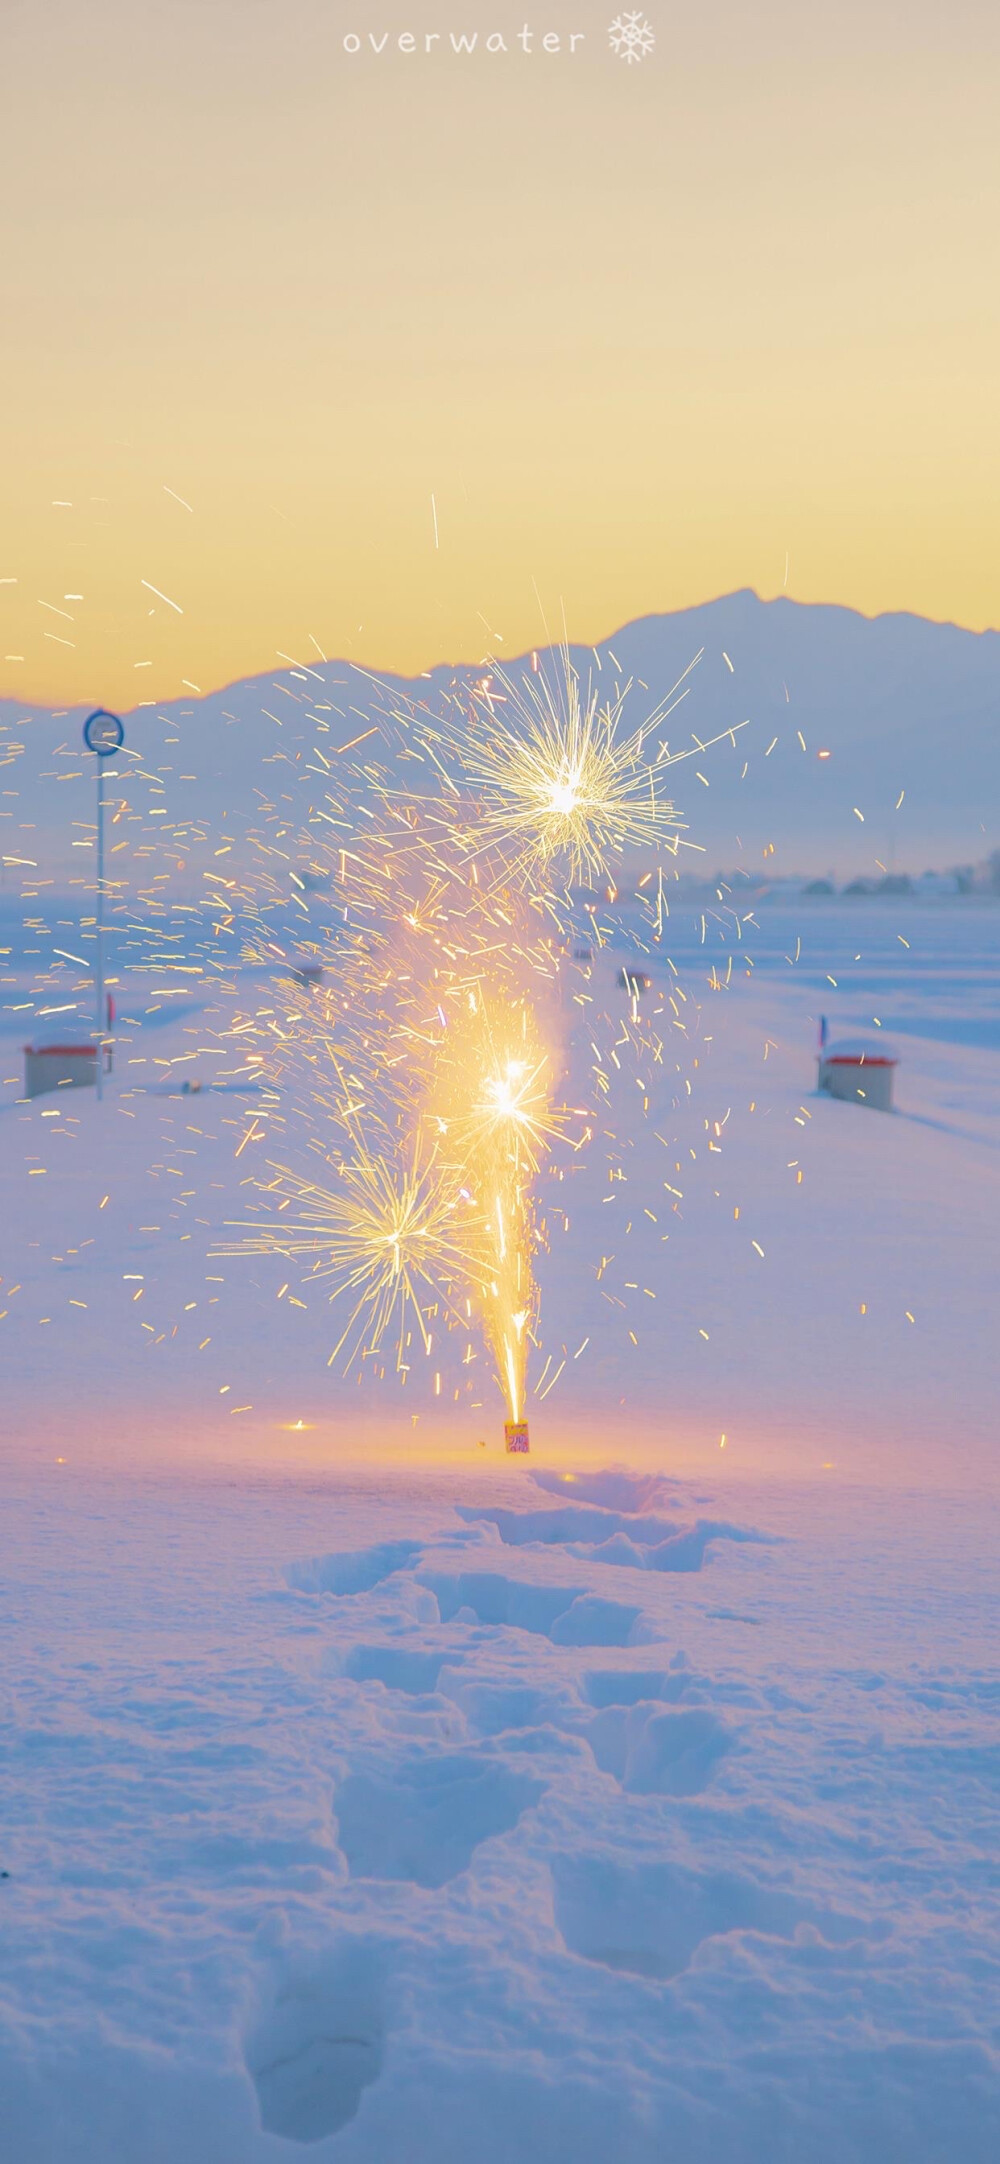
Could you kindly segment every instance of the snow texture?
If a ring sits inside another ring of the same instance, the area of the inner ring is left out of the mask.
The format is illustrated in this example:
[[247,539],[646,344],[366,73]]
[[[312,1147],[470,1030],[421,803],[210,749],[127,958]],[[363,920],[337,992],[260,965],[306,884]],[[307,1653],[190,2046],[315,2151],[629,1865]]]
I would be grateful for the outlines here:
[[[12,1476],[0,2049],[8,2151],[18,2164],[241,2164],[309,2151],[319,2164],[892,2158],[986,2164],[997,2152],[992,1840],[997,1686],[981,1659],[990,1547],[972,1503],[872,1488],[727,1483],[724,1531],[681,1573],[581,1560],[579,1511],[624,1523],[638,1555],[665,1486],[622,1469],[588,1474],[579,1486],[614,1499],[537,1508],[551,1480],[477,1465],[469,1473],[37,1466]],[[679,1518],[693,1509],[684,1485],[668,1486]]]
[[[205,1042],[196,998],[137,1017],[105,1105],[17,1101],[31,965],[13,966],[0,1119],[3,1172],[4,1777],[0,1895],[0,2096],[11,2164],[470,2164],[992,2164],[998,2152],[995,1569],[996,1243],[1000,1083],[997,911],[759,913],[748,967],[711,992],[699,925],[677,915],[671,957],[698,1008],[684,1046],[691,1097],[672,1066],[648,1076],[648,1117],[632,1076],[610,1201],[600,1164],[544,1186],[550,1245],[540,1258],[544,1352],[566,1353],[559,1387],[530,1405],[533,1457],[506,1464],[490,1383],[430,1363],[397,1398],[351,1387],[329,1368],[329,1309],[279,1298],[286,1262],[213,1263],[213,1235],[240,1210],[246,1106],[227,1084],[186,1099],[167,1063]],[[848,1031],[882,1025],[904,1049],[891,1118],[812,1095],[818,1012]],[[593,1017],[613,1012],[617,955],[595,969]]]

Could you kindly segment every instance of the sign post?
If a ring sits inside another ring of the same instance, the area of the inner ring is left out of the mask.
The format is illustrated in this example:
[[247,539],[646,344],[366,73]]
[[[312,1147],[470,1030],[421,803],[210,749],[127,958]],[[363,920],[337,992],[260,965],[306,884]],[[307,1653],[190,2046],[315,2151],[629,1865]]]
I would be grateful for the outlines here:
[[124,741],[124,729],[120,718],[101,707],[88,715],[83,731],[85,746],[97,757],[97,892],[95,917],[96,949],[95,983],[97,1048],[96,1067],[96,1086],[98,1101],[103,1097],[103,1039],[105,1034],[103,933],[104,929],[104,761],[120,752]]

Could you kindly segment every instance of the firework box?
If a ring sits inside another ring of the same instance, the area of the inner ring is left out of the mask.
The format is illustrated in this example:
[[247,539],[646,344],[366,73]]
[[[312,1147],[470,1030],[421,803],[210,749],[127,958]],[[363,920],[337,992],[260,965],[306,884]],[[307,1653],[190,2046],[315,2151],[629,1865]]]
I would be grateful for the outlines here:
[[529,1433],[527,1421],[506,1422],[504,1427],[506,1453],[511,1454],[529,1454]]

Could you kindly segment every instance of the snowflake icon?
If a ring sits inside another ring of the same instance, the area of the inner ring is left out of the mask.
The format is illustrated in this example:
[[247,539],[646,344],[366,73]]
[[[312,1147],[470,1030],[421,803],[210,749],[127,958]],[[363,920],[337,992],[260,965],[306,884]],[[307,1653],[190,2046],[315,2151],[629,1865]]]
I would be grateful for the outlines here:
[[651,25],[638,9],[624,10],[609,27],[609,42],[614,53],[629,63],[641,61],[651,53],[655,44],[655,36]]

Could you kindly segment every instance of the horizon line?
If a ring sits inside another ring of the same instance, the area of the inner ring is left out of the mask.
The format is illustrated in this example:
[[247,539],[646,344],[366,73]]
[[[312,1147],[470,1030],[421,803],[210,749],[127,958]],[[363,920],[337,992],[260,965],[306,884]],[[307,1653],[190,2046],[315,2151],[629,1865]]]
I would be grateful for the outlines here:
[[[264,677],[281,677],[294,668],[305,669],[319,677],[322,669],[345,667],[371,679],[413,685],[446,670],[459,671],[493,666],[510,667],[527,660],[531,654],[557,653],[577,649],[593,653],[641,625],[689,616],[747,597],[766,610],[784,603],[796,610],[833,611],[871,625],[899,619],[977,639],[1000,635],[1000,624],[976,628],[953,619],[932,617],[911,609],[885,609],[869,613],[852,604],[835,601],[804,601],[784,591],[766,597],[750,584],[712,595],[704,600],[673,609],[650,610],[620,622],[598,640],[546,638],[546,643],[501,656],[493,652],[462,658],[444,658],[411,675],[336,653],[320,661],[298,661],[279,653],[275,657],[286,665],[275,669],[265,666],[221,681],[207,688],[136,703],[113,710],[127,716],[190,703],[196,704],[254,684]],[[99,695],[75,698],[67,707],[55,708],[43,697],[0,691],[0,705],[24,706],[57,719],[103,705]]]

